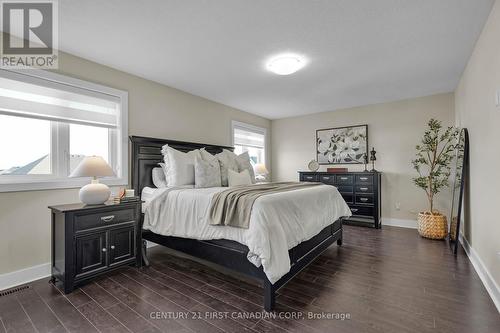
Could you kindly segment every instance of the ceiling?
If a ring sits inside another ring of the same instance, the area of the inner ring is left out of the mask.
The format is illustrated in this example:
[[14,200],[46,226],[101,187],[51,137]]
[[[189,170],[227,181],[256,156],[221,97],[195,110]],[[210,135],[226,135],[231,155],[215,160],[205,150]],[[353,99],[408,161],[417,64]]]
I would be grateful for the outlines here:
[[[274,119],[447,92],[454,90],[495,0],[313,0],[155,0],[143,1],[121,0],[59,0],[60,47],[63,51],[249,112]],[[308,58],[307,66],[293,75],[281,76],[269,72],[264,68],[267,58],[283,52],[295,52]]]

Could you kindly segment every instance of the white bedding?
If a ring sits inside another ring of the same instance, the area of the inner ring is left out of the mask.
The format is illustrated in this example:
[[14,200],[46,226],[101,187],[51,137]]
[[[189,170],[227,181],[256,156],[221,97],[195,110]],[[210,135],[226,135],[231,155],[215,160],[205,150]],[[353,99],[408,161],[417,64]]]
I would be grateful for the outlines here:
[[210,225],[207,219],[209,206],[213,194],[222,191],[228,187],[222,187],[195,189],[191,187],[170,187],[158,189],[144,188],[142,198],[145,202],[144,207],[145,218],[143,228],[158,234],[203,240],[220,239],[226,239],[236,241],[249,247],[248,260],[258,267],[262,265],[264,271],[270,282],[274,283],[291,269],[288,250],[315,235],[325,227],[343,216],[351,216],[351,211],[335,187],[326,184],[282,193],[268,194],[257,199],[254,204],[248,229],[237,228],[228,226],[216,226]]

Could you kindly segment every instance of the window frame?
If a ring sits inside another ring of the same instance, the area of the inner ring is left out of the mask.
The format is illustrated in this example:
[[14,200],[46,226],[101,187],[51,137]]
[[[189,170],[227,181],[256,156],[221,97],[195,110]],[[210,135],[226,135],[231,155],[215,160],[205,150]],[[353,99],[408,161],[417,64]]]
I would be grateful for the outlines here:
[[[128,92],[60,74],[37,69],[21,70],[1,70],[21,74],[27,80],[23,82],[31,83],[31,78],[42,79],[65,85],[75,90],[84,89],[114,96],[120,100],[120,112],[118,116],[118,125],[116,129],[110,129],[109,139],[109,155],[110,163],[118,168],[116,177],[106,177],[99,179],[102,183],[113,186],[128,185]],[[67,173],[69,172],[70,136],[69,130],[70,124],[62,122],[51,122],[51,175],[25,175],[13,176],[5,175],[0,178],[0,192],[9,192],[73,188],[77,188],[90,183],[90,178],[69,178]],[[111,134],[114,130],[117,134]]]
[[267,157],[268,151],[267,147],[268,141],[267,132],[267,128],[261,127],[246,123],[234,120],[232,120],[231,125],[231,144],[234,148],[235,144],[235,139],[234,141],[235,135],[235,129],[236,127],[252,132],[256,133],[261,134],[264,136],[264,142],[263,147],[264,151],[263,158],[264,159],[262,163],[267,166]]

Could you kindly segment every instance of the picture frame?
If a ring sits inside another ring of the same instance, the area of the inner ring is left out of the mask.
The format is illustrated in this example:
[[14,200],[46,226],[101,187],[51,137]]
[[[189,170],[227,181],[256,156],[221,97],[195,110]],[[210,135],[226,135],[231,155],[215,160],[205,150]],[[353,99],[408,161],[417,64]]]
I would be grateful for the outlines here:
[[368,125],[355,125],[349,126],[321,129],[316,130],[316,156],[317,162],[321,165],[350,164],[364,164],[363,155],[369,153],[368,148]]

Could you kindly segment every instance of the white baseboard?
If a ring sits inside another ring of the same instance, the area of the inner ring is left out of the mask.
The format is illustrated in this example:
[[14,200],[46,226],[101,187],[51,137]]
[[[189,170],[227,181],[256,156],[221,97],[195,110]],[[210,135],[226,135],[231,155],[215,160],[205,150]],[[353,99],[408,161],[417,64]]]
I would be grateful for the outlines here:
[[461,233],[459,236],[460,243],[463,245],[465,251],[475,270],[479,276],[482,282],[493,301],[499,313],[500,313],[500,289],[498,285],[495,281],[477,253],[470,245],[465,237]]
[[0,290],[8,289],[19,285],[50,276],[51,272],[51,263],[46,263],[7,273],[0,275]]
[[400,219],[392,218],[384,218],[383,216],[382,221],[382,226],[386,225],[389,226],[403,227],[406,228],[417,229],[417,221],[415,220]]

